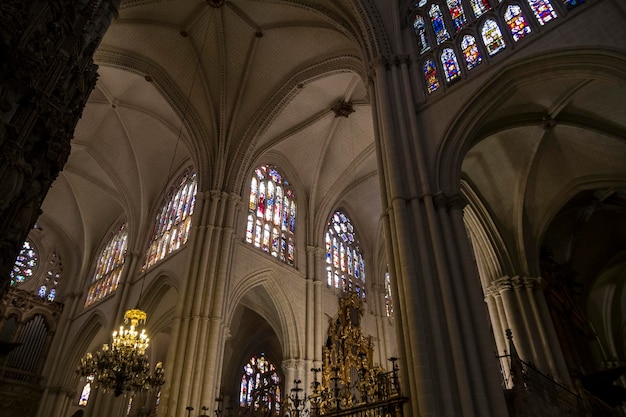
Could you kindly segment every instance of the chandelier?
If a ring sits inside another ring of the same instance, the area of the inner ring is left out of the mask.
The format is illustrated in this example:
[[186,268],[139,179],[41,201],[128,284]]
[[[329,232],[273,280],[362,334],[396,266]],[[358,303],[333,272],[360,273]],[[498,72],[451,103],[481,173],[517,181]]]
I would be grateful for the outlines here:
[[144,391],[153,388],[159,388],[164,382],[163,367],[161,362],[157,362],[151,374],[149,361],[145,352],[149,345],[149,338],[144,329],[147,315],[144,311],[137,309],[130,309],[125,312],[124,323],[118,330],[113,332],[111,344],[103,344],[102,348],[93,355],[89,352],[82,358],[77,373],[83,377],[93,376],[94,386],[101,387],[105,390],[112,390],[117,397],[124,392],[134,393]]

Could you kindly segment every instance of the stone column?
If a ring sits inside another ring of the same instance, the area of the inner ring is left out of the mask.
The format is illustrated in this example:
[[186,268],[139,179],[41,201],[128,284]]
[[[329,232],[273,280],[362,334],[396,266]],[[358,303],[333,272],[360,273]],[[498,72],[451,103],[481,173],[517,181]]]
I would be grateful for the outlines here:
[[[508,349],[505,332],[507,328],[511,329],[517,351],[521,359],[534,365],[543,373],[552,375],[558,381],[567,385],[571,384],[558,343],[554,342],[556,338],[551,318],[546,309],[541,307],[545,304],[543,279],[536,277],[505,276],[494,281],[485,291],[487,302],[490,306],[490,311],[494,334],[498,343],[498,350],[501,355]],[[498,302],[502,307],[498,309]]]
[[0,296],[4,294],[9,284],[9,273],[28,233],[39,215],[41,204],[51,184],[65,164],[70,152],[70,141],[85,104],[97,78],[97,67],[93,62],[93,53],[117,12],[120,0],[81,0],[72,2],[60,0],[33,0],[25,3],[19,0],[3,0],[0,4]]
[[388,258],[397,299],[394,305],[402,383],[410,398],[406,415],[435,416],[499,417],[507,414],[497,361],[493,355],[494,343],[489,330],[489,321],[467,235],[463,229],[462,210],[456,200],[436,190],[436,173],[431,170],[431,160],[435,160],[429,139],[421,136],[412,96],[414,77],[410,76],[409,57],[400,56],[372,62],[370,95],[372,103],[383,207],[387,215],[383,217]]
[[184,283],[180,293],[176,313],[173,337],[175,343],[168,354],[168,361],[174,371],[173,375],[166,375],[170,380],[166,382],[158,412],[158,416],[179,417],[186,417],[186,407],[191,406],[197,409],[203,405],[213,405],[219,394],[219,384],[225,338],[227,337],[223,321],[224,304],[227,299],[226,292],[226,283],[229,272],[234,236],[233,231],[240,200],[239,196],[220,191],[211,191],[207,193],[199,193],[198,200],[204,196],[204,201],[192,223],[194,230],[190,244],[192,253],[189,268],[183,279]]

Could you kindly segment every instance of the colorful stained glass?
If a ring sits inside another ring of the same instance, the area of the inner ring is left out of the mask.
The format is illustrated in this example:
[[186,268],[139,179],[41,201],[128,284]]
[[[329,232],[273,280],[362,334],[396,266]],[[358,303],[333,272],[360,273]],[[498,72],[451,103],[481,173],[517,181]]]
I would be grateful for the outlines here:
[[294,194],[289,183],[275,166],[263,165],[255,170],[251,180],[251,189],[246,231],[246,241],[290,265],[294,265],[294,250],[293,239],[295,231],[296,206]]
[[190,166],[179,176],[169,190],[162,202],[161,209],[156,217],[146,253],[146,258],[142,270],[145,271],[170,254],[176,251],[185,245],[188,239],[190,230],[190,220],[194,210],[197,187],[196,174]]
[[506,46],[499,27],[495,21],[491,19],[489,19],[484,22],[481,33],[482,33],[482,38],[486,48],[490,56],[492,56],[503,50]]
[[454,25],[455,31],[459,30],[466,25],[467,21],[464,11],[463,7],[460,0],[446,0],[449,11]]
[[446,77],[446,81],[449,83],[459,78],[460,78],[460,71],[455,53],[451,48],[445,48],[442,52],[441,58],[441,62],[444,69],[444,73]]
[[582,0],[562,0],[564,5],[566,6],[568,10],[578,6],[581,4],[582,4],[586,1]]
[[54,251],[51,256],[48,262],[48,270],[45,275],[44,284],[40,288],[38,293],[40,297],[45,299],[49,301],[54,301],[56,294],[56,287],[59,283],[63,270],[63,266],[61,261],[61,257]]
[[557,18],[557,15],[551,4],[549,0],[527,0],[529,5],[533,11],[534,14],[540,24],[543,25],[548,22],[552,20]]
[[122,222],[111,236],[104,247],[101,251],[96,264],[93,275],[84,306],[87,307],[97,301],[101,300],[114,292],[117,288],[125,260],[128,236],[126,228],[126,223]]
[[426,83],[428,93],[431,93],[435,91],[439,88],[439,80],[437,74],[437,70],[436,65],[434,61],[430,59],[424,62],[423,71]]
[[473,11],[476,18],[480,17],[483,14],[491,9],[491,7],[488,0],[470,0],[471,5]]
[[327,226],[327,232],[325,237],[327,254],[326,258],[327,266],[327,275],[328,285],[336,288],[340,288],[344,291],[353,291],[359,294],[359,296],[365,298],[365,265],[360,248],[360,244],[356,234],[352,223],[346,214],[340,211],[336,211],[332,216]]
[[468,35],[464,35],[461,41],[461,49],[463,53],[465,59],[466,65],[468,70],[470,70],[478,65],[482,62],[482,57],[476,43],[474,36]]
[[426,33],[426,29],[424,20],[422,16],[416,15],[413,25],[414,32],[416,36],[418,41],[418,45],[419,53],[421,54],[430,49],[430,44]]
[[10,286],[24,282],[33,276],[38,266],[38,258],[37,253],[32,243],[28,240],[23,243],[22,248],[16,259],[14,266],[10,274]]
[[527,23],[525,18],[522,13],[520,6],[516,5],[509,5],[504,13],[504,17],[508,26],[509,26],[513,39],[517,42],[526,35],[531,32],[531,27]]
[[253,356],[243,368],[242,376],[240,386],[239,405],[243,408],[249,410],[244,414],[262,414],[266,416],[281,415],[281,392],[280,388],[281,380],[274,365],[266,359],[263,353],[258,356]]
[[445,23],[439,5],[435,4],[432,4],[429,13],[430,18],[434,33],[438,44],[439,44],[451,38],[445,26]]
[[82,406],[86,406],[88,402],[91,392],[92,387],[91,385],[94,379],[93,375],[89,375],[86,379],[87,379],[86,383],[84,386],[80,396],[78,405]]

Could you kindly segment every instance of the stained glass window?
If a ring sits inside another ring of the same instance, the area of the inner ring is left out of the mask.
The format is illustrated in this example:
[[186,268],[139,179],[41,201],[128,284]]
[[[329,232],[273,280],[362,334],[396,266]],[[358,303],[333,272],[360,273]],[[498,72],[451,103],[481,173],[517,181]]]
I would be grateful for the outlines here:
[[464,35],[461,42],[461,49],[463,53],[466,63],[467,69],[470,70],[478,65],[482,62],[482,57],[476,43],[474,36],[468,35]]
[[24,282],[33,276],[38,266],[38,255],[32,243],[27,240],[24,243],[17,257],[10,275],[10,286]]
[[428,60],[424,62],[423,71],[427,87],[428,94],[436,91],[439,87],[439,80],[437,74],[437,70],[436,65],[434,60]]
[[127,241],[128,237],[126,227],[126,223],[122,222],[108,241],[100,253],[98,258],[85,303],[86,307],[104,298],[116,290],[120,279],[124,264],[127,247]]
[[473,12],[477,19],[479,17],[486,12],[491,9],[490,5],[488,0],[470,0]]
[[467,22],[463,7],[460,0],[446,0],[449,11],[456,31],[460,30]]
[[586,1],[582,0],[562,0],[564,5],[568,8],[566,9],[571,9],[584,3]]
[[360,247],[359,239],[352,223],[345,213],[337,210],[332,216],[329,222],[325,239],[326,246],[327,282],[329,286],[343,289],[343,291],[353,291],[360,297],[364,299],[366,295],[365,284],[365,266]]
[[429,14],[431,21],[432,26],[437,40],[437,44],[440,44],[446,40],[450,38],[450,36],[445,26],[445,23],[439,5],[435,4],[432,4],[430,9]]
[[91,393],[92,385],[94,379],[93,375],[90,375],[86,377],[86,382],[81,392],[81,394],[79,398],[79,403],[77,403],[81,406],[86,406],[88,402]]
[[485,45],[490,56],[494,55],[500,51],[506,46],[499,27],[495,21],[491,19],[487,19],[483,25],[482,30],[482,35],[483,41]]
[[277,167],[272,165],[264,165],[255,169],[251,181],[250,194],[246,232],[246,241],[286,263],[294,266],[295,256],[295,248],[296,200],[290,184]]
[[175,252],[186,244],[189,236],[191,225],[191,216],[194,210],[197,187],[196,174],[190,166],[181,174],[170,188],[163,201],[160,210],[157,214],[146,253],[145,262],[142,269],[144,272],[171,253]]
[[385,299],[386,313],[387,317],[393,317],[393,313],[392,294],[391,289],[390,276],[389,272],[386,272],[385,277]]
[[460,76],[460,71],[455,53],[451,48],[445,48],[442,52],[441,59],[442,65],[444,69],[444,73],[446,77],[447,82],[449,83],[459,78]]
[[549,0],[527,0],[529,5],[533,11],[534,14],[540,24],[543,25],[553,19],[557,18],[557,15],[551,4]]
[[523,15],[520,6],[516,5],[509,5],[504,13],[504,17],[510,29],[513,39],[517,42],[527,34],[531,32],[531,27],[527,24],[526,20]]
[[413,26],[415,35],[417,36],[419,49],[420,54],[421,54],[430,49],[430,44],[426,33],[426,29],[424,20],[422,16],[416,15]]
[[48,262],[48,268],[43,283],[40,287],[38,293],[40,297],[52,302],[56,297],[56,288],[59,283],[63,271],[63,267],[60,256],[54,250]]
[[243,368],[243,370],[240,387],[240,396],[239,401],[241,407],[254,410],[251,414],[258,415],[280,415],[281,409],[280,407],[281,403],[280,378],[274,365],[267,360],[263,353],[259,356],[253,356]]

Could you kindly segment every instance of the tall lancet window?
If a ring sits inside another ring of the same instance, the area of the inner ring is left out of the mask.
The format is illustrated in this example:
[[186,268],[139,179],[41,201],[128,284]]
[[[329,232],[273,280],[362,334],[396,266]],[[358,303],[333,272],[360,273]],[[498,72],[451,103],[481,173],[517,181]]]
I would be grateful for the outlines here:
[[329,286],[342,289],[345,291],[351,291],[356,292],[358,296],[364,299],[366,295],[365,284],[365,266],[357,234],[352,223],[345,213],[337,211],[332,215],[328,225],[325,241],[326,245],[327,281]]
[[294,266],[295,249],[296,200],[290,184],[277,167],[272,165],[264,165],[255,169],[251,179],[246,235],[246,241],[286,263]]
[[85,303],[85,308],[111,294],[117,289],[125,261],[125,257],[127,249],[127,244],[128,236],[126,226],[126,222],[122,222],[111,236],[101,251],[98,258]]
[[189,236],[191,225],[191,215],[193,214],[197,189],[196,173],[190,166],[181,174],[170,188],[164,198],[155,220],[146,252],[146,257],[142,270],[145,271],[170,254],[178,250],[186,244]]
[[385,274],[385,296],[386,316],[389,317],[393,317],[393,303],[390,279],[390,275],[388,271]]
[[273,364],[268,361],[262,353],[260,356],[253,356],[243,368],[243,372],[240,387],[240,397],[239,399],[241,408],[251,409],[250,415],[263,415],[268,416],[277,415],[281,415],[281,403],[280,378]]

